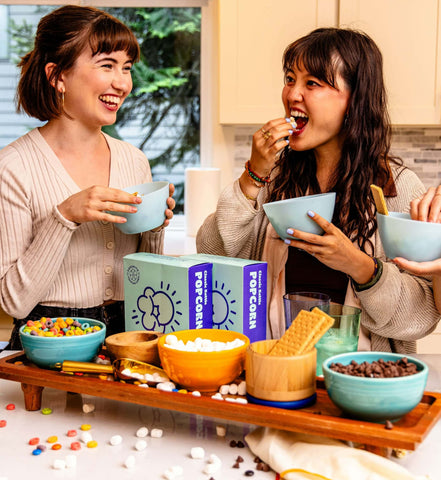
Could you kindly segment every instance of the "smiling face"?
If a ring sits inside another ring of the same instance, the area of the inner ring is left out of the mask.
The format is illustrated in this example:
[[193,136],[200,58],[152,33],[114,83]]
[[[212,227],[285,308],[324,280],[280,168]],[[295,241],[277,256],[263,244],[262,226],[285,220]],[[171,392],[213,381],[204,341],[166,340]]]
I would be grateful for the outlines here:
[[295,118],[298,127],[290,137],[290,145],[291,149],[299,151],[311,150],[332,152],[339,153],[343,136],[341,132],[345,115],[347,111],[350,97],[350,92],[342,78],[337,74],[335,78],[335,88],[310,74],[301,64],[299,68],[295,67],[286,70],[285,77],[285,85],[282,92],[282,97],[286,116]]
[[61,75],[58,89],[64,92],[64,111],[74,120],[90,128],[100,128],[105,125],[113,124],[116,120],[116,113],[132,89],[131,67],[132,63],[125,51],[119,51],[108,53],[99,53],[93,56],[91,51],[88,47],[80,55],[71,69]]

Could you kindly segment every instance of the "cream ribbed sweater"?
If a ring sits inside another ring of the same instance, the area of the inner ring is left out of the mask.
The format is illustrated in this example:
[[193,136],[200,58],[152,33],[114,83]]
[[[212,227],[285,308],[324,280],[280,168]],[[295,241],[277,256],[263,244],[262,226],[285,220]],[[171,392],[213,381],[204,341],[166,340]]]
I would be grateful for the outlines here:
[[[147,232],[141,235],[125,235],[108,222],[88,222],[78,226],[61,216],[56,206],[70,196],[80,191],[40,133],[38,129],[34,129],[0,151],[0,250],[1,308],[14,318],[24,318],[39,303],[51,306],[84,308],[99,305],[104,301],[112,299],[123,300],[123,258],[126,254],[142,251],[162,253],[164,233]],[[150,166],[145,156],[140,150],[129,144],[105,135],[111,154],[110,187],[123,188],[151,180]]]

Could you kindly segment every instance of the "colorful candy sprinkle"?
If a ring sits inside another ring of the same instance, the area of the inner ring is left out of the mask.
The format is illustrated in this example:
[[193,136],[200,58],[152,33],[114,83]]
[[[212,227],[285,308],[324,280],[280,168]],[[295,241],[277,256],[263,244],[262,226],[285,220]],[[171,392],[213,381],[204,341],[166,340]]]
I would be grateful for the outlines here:
[[47,408],[43,408],[41,411],[42,414],[44,415],[48,415],[52,413],[52,409],[45,407]]

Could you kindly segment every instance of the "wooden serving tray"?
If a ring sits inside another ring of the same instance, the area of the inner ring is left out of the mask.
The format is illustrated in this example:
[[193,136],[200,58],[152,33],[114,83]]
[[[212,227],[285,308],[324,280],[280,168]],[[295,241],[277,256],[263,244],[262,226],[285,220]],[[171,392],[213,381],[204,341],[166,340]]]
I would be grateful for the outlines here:
[[159,408],[172,410],[297,432],[301,432],[343,440],[365,445],[367,450],[388,457],[393,449],[415,450],[424,439],[441,416],[441,393],[425,392],[421,402],[410,412],[395,423],[393,429],[387,430],[383,424],[363,421],[346,418],[338,407],[333,404],[327,393],[322,380],[317,379],[317,402],[312,406],[297,410],[290,410],[253,404],[242,404],[212,399],[209,394],[198,397],[188,394],[161,391],[154,388],[141,388],[136,385],[101,379],[95,376],[68,375],[60,372],[39,368],[28,361],[22,351],[0,359],[0,378],[20,382],[24,393],[25,408],[31,411],[40,409],[43,388],[47,387],[77,393],[84,394]]

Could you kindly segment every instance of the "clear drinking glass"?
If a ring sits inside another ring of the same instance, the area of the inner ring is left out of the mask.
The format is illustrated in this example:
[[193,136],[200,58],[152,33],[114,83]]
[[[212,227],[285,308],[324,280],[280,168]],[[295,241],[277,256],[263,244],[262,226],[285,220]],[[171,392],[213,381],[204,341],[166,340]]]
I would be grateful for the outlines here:
[[288,329],[292,322],[296,317],[300,310],[304,310],[311,311],[315,306],[327,312],[327,310],[330,304],[330,297],[324,293],[312,292],[291,292],[293,293],[288,293],[283,296],[284,304],[285,319],[286,329]]
[[317,376],[323,375],[322,368],[323,362],[330,357],[337,354],[357,351],[359,336],[361,309],[347,305],[331,304],[323,310],[334,319],[334,324],[323,336],[316,344],[317,354]]

